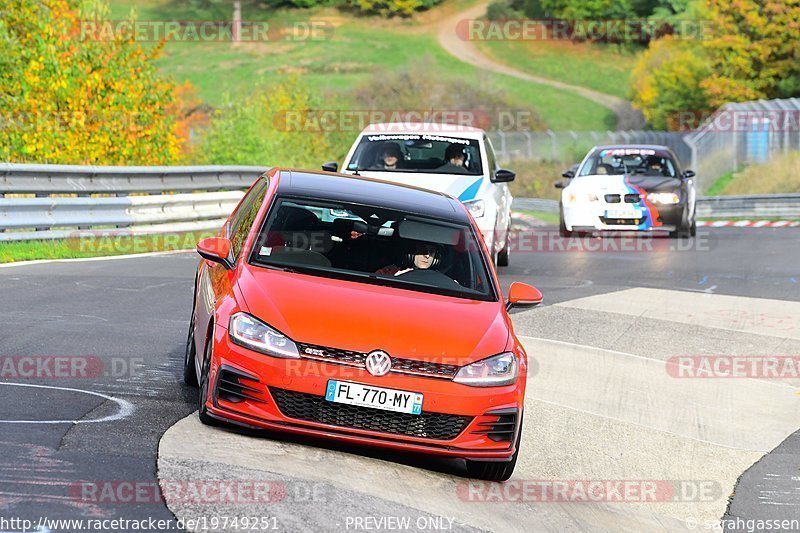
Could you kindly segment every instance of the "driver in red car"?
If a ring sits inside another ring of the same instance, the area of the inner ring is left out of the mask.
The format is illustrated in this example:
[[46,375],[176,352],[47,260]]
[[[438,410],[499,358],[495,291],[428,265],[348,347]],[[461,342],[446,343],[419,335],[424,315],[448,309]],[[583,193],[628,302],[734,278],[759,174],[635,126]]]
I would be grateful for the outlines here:
[[391,275],[398,276],[416,269],[429,269],[437,263],[441,256],[439,249],[433,244],[420,242],[416,244],[411,259],[412,267],[402,269],[398,266],[392,265],[387,266],[380,269],[375,272],[376,274]]

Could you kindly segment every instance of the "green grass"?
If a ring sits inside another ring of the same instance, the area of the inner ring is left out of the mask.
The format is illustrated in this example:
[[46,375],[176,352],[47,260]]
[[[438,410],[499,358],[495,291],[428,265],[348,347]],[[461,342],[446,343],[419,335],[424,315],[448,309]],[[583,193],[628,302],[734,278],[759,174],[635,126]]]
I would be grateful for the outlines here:
[[514,212],[519,213],[530,216],[539,220],[549,225],[559,225],[559,214],[541,211],[529,210],[514,210]]
[[727,174],[718,179],[706,193],[708,195],[736,195],[759,194],[792,193],[800,193],[800,151],[793,151],[783,154],[774,154],[772,160],[761,164],[750,164],[735,174]]
[[527,73],[583,87],[627,99],[630,91],[630,75],[636,61],[638,53],[624,50],[612,45],[550,41],[481,41],[476,44],[487,55],[500,62]]
[[561,173],[569,166],[560,162],[549,162],[526,160],[519,159],[508,163],[507,167],[516,172],[517,176],[509,185],[510,191],[514,197],[524,197],[554,199],[560,199],[560,189],[555,188],[555,183],[561,180]]
[[152,252],[193,249],[201,238],[213,236],[217,232],[207,231],[157,235],[123,236],[104,238],[99,237],[26,241],[13,241],[0,243],[0,263],[6,263],[31,260],[83,258],[106,256],[113,256]]
[[729,172],[722,175],[705,191],[704,195],[709,196],[715,196],[720,195],[729,184],[733,181],[734,177],[733,172]]
[[[609,110],[586,99],[552,88],[505,76],[487,74],[452,57],[437,45],[435,25],[421,23],[435,21],[435,12],[428,13],[415,20],[388,20],[344,14],[332,8],[301,10],[272,10],[258,6],[243,10],[243,19],[272,21],[275,25],[294,20],[322,20],[330,22],[333,29],[328,39],[316,40],[242,43],[238,47],[227,43],[170,42],[165,46],[163,55],[158,61],[161,70],[178,81],[187,81],[196,87],[202,99],[215,107],[224,104],[226,94],[235,99],[245,96],[254,86],[284,80],[294,74],[321,94],[342,95],[355,86],[370,79],[383,68],[397,68],[431,61],[433,68],[426,72],[432,76],[457,76],[472,84],[489,83],[505,91],[513,101],[535,108],[551,129],[561,130],[576,129],[602,130],[614,125],[614,116]],[[197,10],[173,0],[149,0],[136,3],[140,20],[228,20],[230,11],[216,7],[206,10]],[[133,4],[130,0],[113,0],[111,18],[126,18]],[[448,5],[438,9],[453,10],[456,6]]]
[[799,220],[795,217],[788,216],[780,217],[752,216],[753,217],[730,217],[726,216],[721,218],[707,218],[699,217],[698,221],[703,220],[701,221],[712,222],[722,220],[730,221],[734,222],[739,221],[770,221],[774,222],[781,221],[787,221],[794,222]]

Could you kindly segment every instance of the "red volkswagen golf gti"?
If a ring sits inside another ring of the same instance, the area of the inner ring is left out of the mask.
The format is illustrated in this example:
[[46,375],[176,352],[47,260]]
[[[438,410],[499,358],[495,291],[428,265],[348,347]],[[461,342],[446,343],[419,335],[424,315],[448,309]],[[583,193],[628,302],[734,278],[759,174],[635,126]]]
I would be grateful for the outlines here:
[[274,169],[255,182],[222,229],[221,236],[202,240],[196,248],[202,257],[196,275],[194,304],[185,358],[185,380],[200,387],[199,418],[205,424],[226,423],[317,436],[353,443],[466,459],[469,476],[503,481],[511,476],[519,453],[527,366],[526,353],[514,333],[508,311],[512,306],[536,305],[543,298],[536,288],[514,282],[506,302],[478,228],[461,202],[440,193],[355,176]]

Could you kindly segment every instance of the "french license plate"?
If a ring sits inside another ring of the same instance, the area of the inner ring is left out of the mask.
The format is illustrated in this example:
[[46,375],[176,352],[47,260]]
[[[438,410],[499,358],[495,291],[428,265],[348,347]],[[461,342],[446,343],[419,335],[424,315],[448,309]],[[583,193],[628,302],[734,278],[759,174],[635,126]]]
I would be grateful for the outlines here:
[[335,380],[328,380],[325,397],[327,401],[397,412],[417,415],[421,414],[423,399],[423,394],[419,393],[391,389]]
[[637,219],[642,218],[641,211],[639,210],[607,210],[605,213],[605,218],[610,219]]

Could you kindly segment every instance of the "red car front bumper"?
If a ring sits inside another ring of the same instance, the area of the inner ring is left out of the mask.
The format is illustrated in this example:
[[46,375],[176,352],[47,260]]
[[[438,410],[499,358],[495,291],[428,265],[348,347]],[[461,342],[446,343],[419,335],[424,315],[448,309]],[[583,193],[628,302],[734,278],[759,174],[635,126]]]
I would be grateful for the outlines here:
[[[446,456],[486,460],[509,460],[515,451],[520,416],[523,407],[525,383],[524,374],[514,385],[482,388],[466,386],[444,379],[393,374],[375,377],[362,368],[305,359],[283,359],[267,356],[237,345],[230,341],[227,329],[217,325],[214,332],[214,347],[210,370],[208,412],[214,417],[246,426],[328,438],[349,443]],[[330,379],[420,393],[424,395],[422,415],[414,415],[336,404],[325,400],[326,387]]]

